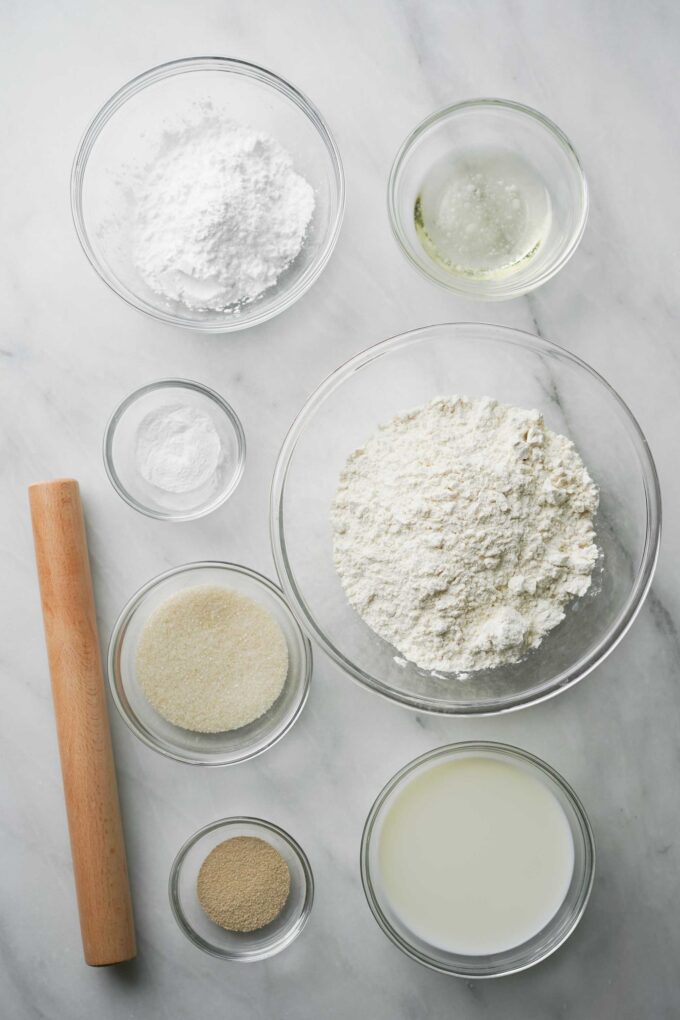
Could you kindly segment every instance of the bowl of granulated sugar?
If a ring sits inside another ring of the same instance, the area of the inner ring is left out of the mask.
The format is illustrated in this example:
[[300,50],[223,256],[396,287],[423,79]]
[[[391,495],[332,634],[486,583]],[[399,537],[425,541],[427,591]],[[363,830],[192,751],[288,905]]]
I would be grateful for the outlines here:
[[293,726],[306,701],[312,669],[311,648],[279,589],[272,582],[246,567],[220,562],[199,562],[175,568],[150,581],[131,598],[115,625],[109,648],[108,674],[114,702],[130,729],[148,746],[169,757],[192,764],[225,765],[255,757],[280,739]]
[[128,82],[100,109],[86,130],[73,163],[70,202],[76,230],[86,256],[103,281],[132,306],[162,321],[206,332],[228,332],[261,323],[289,307],[314,283],[326,264],[338,238],[344,207],[344,175],[337,146],[319,110],[295,87],[263,67],[219,56],[178,60],[155,67]]

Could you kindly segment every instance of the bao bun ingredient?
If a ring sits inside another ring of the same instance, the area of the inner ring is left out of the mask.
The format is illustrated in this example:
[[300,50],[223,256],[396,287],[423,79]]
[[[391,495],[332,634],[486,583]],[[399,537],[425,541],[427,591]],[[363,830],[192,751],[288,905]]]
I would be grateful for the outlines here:
[[564,618],[567,603],[588,591],[598,554],[592,520],[598,505],[598,491],[571,440],[548,429],[538,411],[503,405],[489,398],[456,397],[438,399],[392,419],[350,455],[340,478],[332,512],[335,563],[348,600],[372,629],[408,659],[424,669],[464,673],[518,661]]
[[197,894],[202,908],[211,920],[226,930],[238,932],[249,932],[261,929],[276,919],[284,908],[290,894],[290,874],[288,866],[281,854],[267,842],[257,837],[239,836],[222,842],[211,851],[200,868],[197,884]]
[[427,943],[447,951],[469,955],[486,955],[506,951],[531,939],[553,918],[567,895],[574,868],[574,846],[569,823],[563,809],[545,783],[523,768],[491,757],[472,755],[433,765],[407,783],[391,802],[381,829],[378,849],[379,879],[394,911],[412,932]]
[[167,126],[160,137],[155,157],[127,183],[134,198],[132,232],[133,260],[141,277],[155,294],[193,310],[226,311],[252,301],[273,286],[301,251],[315,205],[314,189],[294,167],[291,155],[273,137],[222,117],[208,107],[198,119]]
[[169,598],[149,617],[140,637],[136,654],[136,668],[139,684],[147,700],[168,721],[187,730],[206,733],[226,732],[248,725],[266,713],[281,694],[288,671],[288,648],[281,627],[270,612],[253,600],[236,591],[215,585],[199,585],[182,590]]
[[183,493],[194,491],[200,488],[214,478],[223,456],[222,446],[217,429],[208,415],[188,405],[168,404],[148,412],[138,426],[135,441],[135,461],[138,472],[147,482],[166,492]]

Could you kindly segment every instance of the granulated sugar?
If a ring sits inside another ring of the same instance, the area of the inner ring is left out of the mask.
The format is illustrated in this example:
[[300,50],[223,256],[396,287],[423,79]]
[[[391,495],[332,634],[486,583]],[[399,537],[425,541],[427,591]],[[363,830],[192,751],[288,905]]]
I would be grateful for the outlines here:
[[142,631],[136,654],[137,679],[147,700],[168,721],[187,730],[209,733],[229,731],[247,725],[262,716],[273,704],[281,693],[288,672],[288,651],[285,637],[277,621],[265,608],[241,593],[216,585],[201,585],[185,589],[172,596],[153,613]]

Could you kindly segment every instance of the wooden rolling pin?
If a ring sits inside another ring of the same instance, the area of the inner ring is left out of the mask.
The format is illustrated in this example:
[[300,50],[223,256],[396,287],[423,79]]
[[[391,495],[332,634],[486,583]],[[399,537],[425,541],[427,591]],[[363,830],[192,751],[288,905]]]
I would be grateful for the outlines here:
[[99,646],[85,528],[78,483],[70,478],[30,485],[29,494],[48,657],[51,679],[84,954],[87,965],[102,966],[129,960],[137,954],[126,859]]

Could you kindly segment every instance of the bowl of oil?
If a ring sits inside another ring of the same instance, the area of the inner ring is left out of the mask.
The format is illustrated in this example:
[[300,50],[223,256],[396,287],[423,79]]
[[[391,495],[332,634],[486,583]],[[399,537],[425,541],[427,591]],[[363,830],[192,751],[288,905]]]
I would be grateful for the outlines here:
[[484,300],[501,300],[516,297],[536,288],[556,274],[573,254],[584,232],[588,208],[587,184],[581,163],[567,136],[553,123],[536,110],[513,102],[484,98],[457,104],[431,115],[412,132],[402,145],[393,164],[388,186],[388,206],[393,233],[409,261],[427,277],[450,290]]

